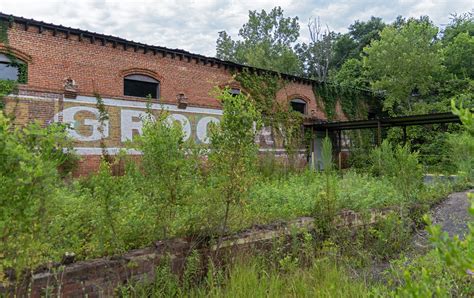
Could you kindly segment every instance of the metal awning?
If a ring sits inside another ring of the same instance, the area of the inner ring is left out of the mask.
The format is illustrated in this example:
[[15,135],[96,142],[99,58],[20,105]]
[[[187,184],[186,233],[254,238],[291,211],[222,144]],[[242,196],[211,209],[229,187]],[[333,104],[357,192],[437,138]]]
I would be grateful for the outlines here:
[[403,127],[417,125],[419,125],[449,123],[461,123],[459,117],[449,112],[444,113],[438,113],[406,116],[394,117],[385,117],[376,119],[368,120],[343,121],[333,122],[306,123],[305,127],[311,127],[315,130],[320,131],[335,131],[361,129],[395,127]]

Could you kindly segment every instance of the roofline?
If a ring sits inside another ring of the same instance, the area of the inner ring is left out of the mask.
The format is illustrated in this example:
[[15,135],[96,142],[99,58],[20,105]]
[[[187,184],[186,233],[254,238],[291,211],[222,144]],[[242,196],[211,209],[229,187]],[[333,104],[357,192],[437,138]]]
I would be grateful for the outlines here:
[[133,41],[110,35],[102,34],[85,30],[58,25],[53,24],[17,16],[5,14],[0,11],[0,21],[8,21],[10,29],[14,22],[23,25],[26,31],[31,26],[38,27],[40,35],[44,30],[52,30],[54,36],[59,32],[67,34],[65,36],[75,35],[79,36],[79,40],[89,39],[92,44],[99,40],[104,47],[107,43],[111,43],[116,47],[121,45],[125,51],[128,48],[132,48],[136,51],[141,50],[145,53],[152,52],[155,56],[158,52],[164,57],[170,55],[173,59],[177,58],[181,60],[186,59],[190,62],[192,58],[199,62],[203,62],[204,64],[217,65],[218,68],[222,66],[226,69],[235,69],[239,70],[248,69],[258,74],[265,72],[280,76],[284,79],[295,82],[312,85],[322,83],[317,80],[278,72],[240,64],[229,61],[225,61],[214,57],[209,57],[202,55],[193,53],[180,49],[171,49],[164,47],[150,45]]

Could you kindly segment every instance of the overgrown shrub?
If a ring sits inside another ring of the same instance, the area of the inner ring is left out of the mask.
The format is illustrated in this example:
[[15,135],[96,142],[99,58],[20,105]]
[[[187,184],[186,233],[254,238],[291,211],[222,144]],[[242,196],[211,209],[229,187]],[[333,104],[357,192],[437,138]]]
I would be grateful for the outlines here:
[[211,170],[211,182],[216,191],[220,201],[215,204],[224,204],[224,211],[221,228],[221,235],[226,232],[230,209],[232,205],[244,204],[245,197],[247,199],[249,189],[253,181],[258,151],[255,141],[255,131],[254,126],[259,127],[259,114],[254,105],[245,95],[239,94],[235,96],[224,90],[218,97],[222,104],[224,111],[220,124],[212,126],[210,138],[211,142],[211,151],[209,155],[209,162]]
[[19,269],[30,268],[46,261],[45,254],[52,248],[46,236],[54,208],[53,199],[58,193],[59,174],[58,167],[69,157],[68,148],[69,144],[65,135],[65,128],[55,125],[48,128],[41,128],[39,124],[34,123],[21,128],[13,128],[7,118],[0,111],[0,204],[1,208],[0,227],[0,248],[2,260],[0,264],[0,273],[7,268]]
[[191,144],[184,141],[184,135],[181,127],[178,122],[170,122],[169,113],[162,111],[154,120],[151,116],[144,120],[143,135],[136,139],[133,146],[142,151],[143,155],[142,162],[143,174],[141,181],[137,181],[141,191],[151,207],[155,210],[156,224],[161,227],[163,232],[162,237],[168,237],[169,233],[174,234],[176,231],[170,231],[170,222],[173,222],[180,208],[191,200],[198,180],[198,159],[190,152]]
[[466,182],[474,181],[474,135],[473,135],[466,131],[456,134],[451,134],[448,139],[451,148],[451,152],[450,157],[452,161],[456,166],[457,170],[457,174],[461,176]]
[[405,199],[411,201],[415,200],[418,191],[422,185],[422,177],[423,175],[421,166],[418,161],[418,152],[411,152],[408,146],[398,146],[394,147],[385,139],[380,146],[374,149],[371,153],[372,173],[377,176],[383,176],[389,178],[396,187],[399,192],[402,193]]

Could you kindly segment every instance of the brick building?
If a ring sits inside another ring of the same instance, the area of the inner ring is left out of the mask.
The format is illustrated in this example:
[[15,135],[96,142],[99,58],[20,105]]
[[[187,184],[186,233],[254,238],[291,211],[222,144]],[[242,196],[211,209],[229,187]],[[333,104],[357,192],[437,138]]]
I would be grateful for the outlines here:
[[[5,97],[5,110],[9,113],[15,113],[15,124],[23,124],[33,120],[38,120],[45,124],[55,121],[70,123],[73,128],[71,135],[75,140],[75,148],[82,157],[79,167],[79,174],[86,173],[97,168],[100,158],[100,138],[104,139],[109,154],[114,154],[122,147],[124,142],[141,132],[141,119],[146,107],[145,93],[153,96],[152,109],[158,111],[162,108],[169,110],[173,119],[182,122],[186,138],[193,138],[198,142],[207,142],[207,124],[217,122],[222,112],[219,102],[210,93],[217,86],[231,88],[231,92],[240,92],[240,86],[231,73],[241,71],[245,66],[180,50],[142,44],[120,38],[8,15],[0,13],[0,79],[21,79],[18,94]],[[282,74],[281,78],[286,81],[285,87],[278,91],[276,100],[286,102],[308,118],[326,120],[322,104],[313,91],[314,80]],[[99,125],[95,94],[101,94],[110,117],[102,134],[98,130]],[[272,138],[270,131],[263,129],[257,140],[262,151],[283,151]],[[130,150],[129,154],[140,154]],[[259,69],[249,68],[258,73]]]

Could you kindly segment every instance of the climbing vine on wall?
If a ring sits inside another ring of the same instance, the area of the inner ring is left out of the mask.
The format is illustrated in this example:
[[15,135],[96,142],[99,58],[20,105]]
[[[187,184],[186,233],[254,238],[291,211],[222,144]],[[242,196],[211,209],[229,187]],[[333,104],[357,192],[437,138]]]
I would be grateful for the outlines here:
[[98,119],[100,124],[98,128],[98,130],[101,136],[100,143],[100,145],[102,153],[103,160],[106,162],[111,163],[111,159],[107,151],[105,141],[105,131],[106,123],[109,119],[109,115],[105,107],[104,101],[103,100],[100,94],[96,91],[95,90],[94,95],[96,99],[96,107],[99,112],[99,119]]
[[1,19],[0,24],[0,43],[3,43],[6,49],[6,53],[3,53],[10,59],[10,65],[18,68],[18,80],[0,80],[0,109],[3,110],[5,104],[4,103],[5,96],[17,92],[18,88],[18,83],[26,83],[28,75],[27,69],[28,70],[27,64],[19,61],[13,54],[9,46],[8,32],[9,24],[12,20],[6,21]]
[[9,58],[10,62],[10,66],[18,68],[18,77],[17,82],[23,84],[27,83],[28,75],[28,66],[25,62],[18,60],[12,52],[9,46],[9,41],[8,32],[9,24],[12,20],[7,21],[3,20],[0,20],[0,43],[3,43],[6,49],[5,55]]
[[272,132],[282,139],[284,148],[286,149],[291,164],[294,164],[297,151],[301,148],[303,138],[302,129],[302,124],[303,118],[301,114],[292,110],[286,101],[282,103],[276,100],[277,92],[285,86],[285,82],[280,76],[267,72],[261,72],[257,73],[244,69],[243,71],[236,74],[235,78],[241,85],[243,89],[249,93],[250,97],[254,102],[257,109],[261,114],[264,125],[272,128]]
[[17,84],[15,81],[9,80],[0,80],[0,110],[3,110],[4,106],[4,100],[5,96],[6,96],[17,91]]
[[8,44],[8,27],[9,25],[7,21],[3,20],[1,20],[0,23],[0,42],[6,45]]
[[277,92],[283,87],[282,79],[274,74],[265,72],[258,75],[246,69],[241,72],[236,74],[235,78],[241,85],[243,89],[250,93],[251,98],[254,102],[257,109],[261,114],[266,125],[270,125],[276,108],[276,102],[275,100]]
[[329,119],[334,119],[336,112],[336,104],[338,100],[341,104],[342,110],[349,119],[360,118],[366,118],[366,111],[369,97],[371,96],[365,91],[334,83],[322,82],[314,85],[313,90],[315,96],[319,96],[323,101],[326,114]]

